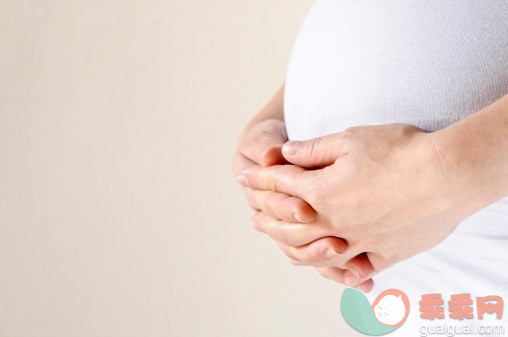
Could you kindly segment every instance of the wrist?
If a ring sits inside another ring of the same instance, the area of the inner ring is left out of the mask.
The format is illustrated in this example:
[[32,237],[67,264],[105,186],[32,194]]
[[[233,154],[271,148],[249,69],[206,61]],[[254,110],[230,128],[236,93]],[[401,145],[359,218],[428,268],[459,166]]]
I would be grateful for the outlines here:
[[501,100],[462,120],[446,128],[431,134],[435,151],[435,157],[441,169],[447,174],[451,185],[456,188],[455,192],[469,213],[473,213],[508,195],[508,113],[506,109],[508,99],[504,98],[505,102]]
[[242,141],[248,135],[250,131],[260,123],[269,120],[276,120],[284,122],[284,109],[283,105],[284,95],[284,90],[285,86],[284,83],[274,95],[265,105],[247,124],[242,131],[239,137],[239,145]]

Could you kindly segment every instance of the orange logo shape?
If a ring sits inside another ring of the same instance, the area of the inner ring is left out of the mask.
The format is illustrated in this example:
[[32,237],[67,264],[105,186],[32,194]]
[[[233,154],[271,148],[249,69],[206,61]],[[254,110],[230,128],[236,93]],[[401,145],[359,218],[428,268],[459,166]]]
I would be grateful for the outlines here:
[[379,322],[384,325],[390,327],[401,326],[407,318],[409,311],[409,299],[405,293],[398,289],[388,289],[381,293],[372,304],[372,311]]

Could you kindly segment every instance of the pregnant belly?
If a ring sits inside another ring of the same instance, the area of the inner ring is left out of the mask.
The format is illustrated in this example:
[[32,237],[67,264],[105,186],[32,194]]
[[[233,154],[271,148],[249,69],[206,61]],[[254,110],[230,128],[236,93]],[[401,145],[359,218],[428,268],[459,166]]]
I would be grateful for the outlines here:
[[396,1],[317,0],[305,20],[293,48],[286,79],[285,104],[285,119],[290,139],[306,139],[337,132],[354,125],[382,124],[396,122],[412,124],[428,131],[440,129],[475,112],[508,93],[508,2],[504,0],[437,2],[415,1]]

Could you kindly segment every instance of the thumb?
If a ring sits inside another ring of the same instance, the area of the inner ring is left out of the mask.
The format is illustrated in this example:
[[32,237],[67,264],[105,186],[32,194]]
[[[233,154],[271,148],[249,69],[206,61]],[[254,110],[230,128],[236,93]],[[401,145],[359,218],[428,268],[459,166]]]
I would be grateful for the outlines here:
[[282,121],[268,120],[258,125],[251,133],[248,138],[244,143],[242,147],[242,153],[251,160],[264,167],[279,164],[284,164],[286,162],[282,154],[282,146],[287,141],[287,137],[284,124]]
[[337,158],[345,153],[341,145],[339,136],[335,134],[304,141],[290,141],[285,143],[282,149],[282,154],[287,161],[295,165],[305,168],[312,168],[328,166],[333,164]]
[[287,163],[282,154],[282,148],[283,142],[278,143],[272,142],[273,143],[267,142],[264,144],[260,144],[258,153],[259,157],[258,164],[264,167],[282,164]]

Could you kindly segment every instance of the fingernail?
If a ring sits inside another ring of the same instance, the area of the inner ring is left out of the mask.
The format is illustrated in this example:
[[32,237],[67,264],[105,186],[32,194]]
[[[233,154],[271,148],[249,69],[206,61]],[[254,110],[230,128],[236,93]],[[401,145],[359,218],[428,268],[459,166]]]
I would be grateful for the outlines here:
[[252,224],[253,228],[257,231],[261,231],[259,225],[259,223],[257,221],[253,220],[252,219]]
[[284,154],[291,156],[296,154],[297,152],[297,146],[296,142],[286,142],[283,146],[282,150]]
[[237,183],[241,185],[241,186],[248,187],[249,187],[249,183],[247,178],[243,175],[238,175],[236,178]]
[[369,288],[367,284],[361,283],[363,284],[359,284],[355,286],[355,288],[365,293],[367,293],[371,291],[372,290],[367,288]]
[[252,220],[258,222],[259,218],[260,219],[262,212],[260,211],[256,212],[252,215]]
[[354,276],[350,270],[347,270],[345,273],[345,282],[347,286],[355,286],[358,282],[357,278]]
[[331,259],[339,255],[336,251],[331,248],[329,248],[325,251],[324,256],[327,259]]
[[295,266],[301,266],[304,264],[301,262],[296,260],[290,259],[290,263]]
[[357,279],[353,276],[348,276],[345,280],[346,285],[351,286],[353,286],[357,284]]
[[368,287],[366,286],[362,286],[361,289],[364,293],[368,293],[373,289],[368,289]]

